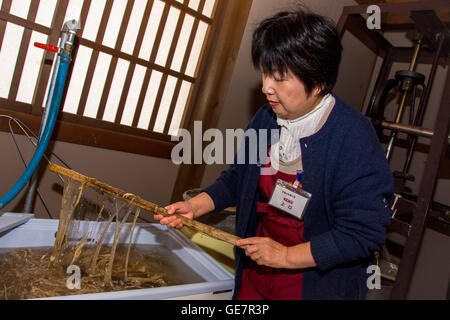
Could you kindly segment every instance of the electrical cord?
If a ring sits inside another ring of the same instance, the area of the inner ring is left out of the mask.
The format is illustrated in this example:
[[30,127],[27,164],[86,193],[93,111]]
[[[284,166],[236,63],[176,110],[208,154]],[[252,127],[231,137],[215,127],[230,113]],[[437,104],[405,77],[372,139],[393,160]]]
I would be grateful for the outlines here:
[[[23,156],[19,146],[16,140],[14,130],[13,130],[11,125],[12,119],[10,119],[9,122],[10,133],[20,157],[26,169],[27,165],[27,164]],[[47,205],[41,194],[39,189],[37,189],[37,193],[42,202],[45,209],[50,219],[52,219],[53,218]]]
[[[10,133],[15,145],[21,159],[26,169],[27,165],[21,150],[15,136],[16,134],[13,129],[11,123],[15,122],[17,126],[21,129],[30,142],[36,149],[38,138],[29,127],[19,119],[12,117],[8,115],[4,115],[0,114],[0,117],[4,117],[9,119],[8,126],[9,124],[9,129]],[[53,220],[53,218],[44,199],[37,187],[37,193],[49,217]],[[61,163],[63,165],[67,168],[72,170],[72,168],[59,156],[56,153],[52,152],[51,155],[58,159]],[[142,217],[138,217],[145,222],[149,223],[153,221],[151,221]],[[49,164],[52,163],[44,153],[44,157]],[[63,183],[65,182],[61,175],[57,174]]]
[[[22,130],[28,138],[30,142],[32,142],[36,147],[37,145],[38,144],[34,141],[32,139],[26,132],[22,126],[26,126],[25,124],[21,123],[19,123],[17,119],[14,119],[10,118],[9,121],[9,127],[11,136],[16,146],[16,148],[23,163],[26,169],[27,165],[27,164],[23,156],[19,146],[15,137],[15,133],[12,127],[12,121],[14,121]],[[54,218],[53,217],[39,189],[37,189],[37,193],[50,219]],[[28,127],[27,127],[30,132],[30,133],[34,135]],[[44,155],[44,156],[47,160],[48,162],[48,158]]]
[[[10,125],[11,121],[14,121],[24,133],[30,141],[36,148],[37,146],[37,142],[38,138],[37,137],[30,128],[19,119],[8,116],[6,116],[6,117],[10,118],[9,123]],[[56,154],[56,153],[52,152],[52,155],[60,161],[63,165],[69,169],[72,169],[63,159]],[[44,156],[49,164],[53,163],[44,155]],[[26,130],[28,130],[31,135],[27,134]],[[9,126],[11,132],[11,126]],[[0,115],[0,116],[4,116],[6,115]]]
[[[29,127],[20,120],[15,118],[8,115],[0,115],[0,117],[4,117],[9,119],[8,123],[11,136],[13,140],[20,157],[26,169],[27,168],[27,164],[22,153],[15,136],[15,133],[12,127],[13,120],[17,125],[27,137],[28,139],[34,146],[36,149],[38,139],[36,135],[32,131]],[[39,196],[48,215],[52,220],[53,218],[43,197],[37,188],[38,197]],[[59,157],[56,153],[52,152],[51,154],[61,162],[67,168],[72,169],[61,157]],[[49,164],[52,163],[44,153],[44,157]],[[64,182],[63,178],[59,175],[58,175],[60,179]]]

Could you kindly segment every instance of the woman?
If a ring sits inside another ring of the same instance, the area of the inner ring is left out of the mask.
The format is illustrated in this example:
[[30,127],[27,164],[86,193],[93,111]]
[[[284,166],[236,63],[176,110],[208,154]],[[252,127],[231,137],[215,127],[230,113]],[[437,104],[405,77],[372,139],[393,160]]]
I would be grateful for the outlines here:
[[[247,130],[256,129],[279,130],[279,140],[268,147],[267,159],[260,159],[259,164],[248,163],[231,165],[214,183],[197,196],[185,202],[178,202],[166,207],[170,214],[179,213],[191,218],[196,218],[208,212],[221,210],[230,206],[237,206],[236,219],[236,235],[242,238],[236,246],[246,246],[245,250],[236,248],[236,270],[234,299],[364,299],[367,289],[367,271],[372,255],[385,242],[385,229],[392,214],[387,205],[393,193],[392,176],[381,147],[370,122],[331,93],[337,77],[342,47],[333,23],[321,16],[303,11],[279,13],[263,21],[254,32],[252,47],[253,64],[262,72],[262,90],[269,102],[259,110],[249,124]],[[179,218],[156,216],[160,223],[179,229],[182,225]],[[271,175],[261,169],[274,168]],[[249,146],[243,148],[249,160]],[[290,194],[293,198],[286,199],[283,194]],[[277,203],[280,198],[287,206]]]

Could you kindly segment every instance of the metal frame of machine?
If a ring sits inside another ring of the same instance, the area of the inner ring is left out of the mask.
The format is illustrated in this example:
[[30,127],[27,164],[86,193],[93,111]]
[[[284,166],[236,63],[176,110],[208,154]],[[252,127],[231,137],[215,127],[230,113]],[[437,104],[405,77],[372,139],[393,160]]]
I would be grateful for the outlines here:
[[[426,227],[432,228],[444,234],[450,235],[450,223],[435,216],[430,215],[434,192],[439,174],[440,164],[445,155],[449,140],[448,134],[450,126],[450,68],[447,72],[445,85],[433,132],[420,127],[422,115],[417,115],[418,120],[413,126],[383,121],[374,121],[374,125],[397,132],[406,132],[414,137],[409,158],[414,150],[415,139],[419,136],[431,137],[431,143],[416,202],[399,198],[396,206],[397,212],[396,217],[392,218],[389,230],[401,234],[406,237],[406,243],[402,253],[399,267],[391,294],[391,299],[406,299],[413,274],[424,232]],[[432,69],[421,100],[419,107],[424,113],[438,64],[442,58],[449,65],[450,43],[450,36],[446,24],[442,22],[436,14],[436,10],[450,8],[448,0],[426,0],[428,1],[393,3],[376,3],[383,13],[392,13],[409,12],[415,28],[423,35],[423,39],[428,45],[431,50],[424,50],[421,55],[433,58]],[[338,23],[338,31],[341,37],[345,30],[349,30],[376,54],[384,57],[383,63],[375,84],[368,107],[369,115],[375,106],[377,97],[386,83],[393,63],[397,59],[414,56],[415,48],[394,47],[383,35],[376,30],[369,30],[366,26],[366,21],[362,15],[366,13],[367,5],[345,7]],[[405,182],[405,175],[394,176],[395,180],[400,187],[400,192]],[[410,216],[408,222],[398,219],[402,215]]]

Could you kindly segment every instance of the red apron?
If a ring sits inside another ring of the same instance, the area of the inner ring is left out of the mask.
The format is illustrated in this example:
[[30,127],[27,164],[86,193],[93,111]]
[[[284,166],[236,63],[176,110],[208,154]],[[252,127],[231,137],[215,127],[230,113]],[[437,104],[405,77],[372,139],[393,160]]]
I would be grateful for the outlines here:
[[[259,265],[252,260],[249,264],[244,267],[240,290],[237,296],[237,300],[259,300],[263,299],[272,300],[294,300],[301,299],[302,295],[302,269],[278,269]],[[256,237],[268,237],[286,246],[293,246],[304,242],[303,235],[303,228],[304,222],[266,203],[257,203],[257,210],[258,214],[264,214],[256,232]],[[259,181],[259,188],[266,197],[270,198],[277,180],[278,179],[293,183],[296,179],[296,175],[291,175],[279,171],[274,175],[261,175]],[[265,167],[270,167],[270,162]]]

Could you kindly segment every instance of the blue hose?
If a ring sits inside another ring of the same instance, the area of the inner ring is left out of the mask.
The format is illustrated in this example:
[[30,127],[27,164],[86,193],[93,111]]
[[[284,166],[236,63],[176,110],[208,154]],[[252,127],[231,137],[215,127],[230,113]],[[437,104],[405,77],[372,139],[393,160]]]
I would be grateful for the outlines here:
[[30,162],[20,178],[7,194],[0,198],[0,209],[4,208],[12,200],[21,192],[28,182],[37,168],[47,148],[51,138],[58,114],[64,88],[69,65],[71,60],[71,58],[63,54],[61,55],[60,64],[55,83],[55,88],[53,94],[53,98],[50,105],[48,119],[42,136]]

